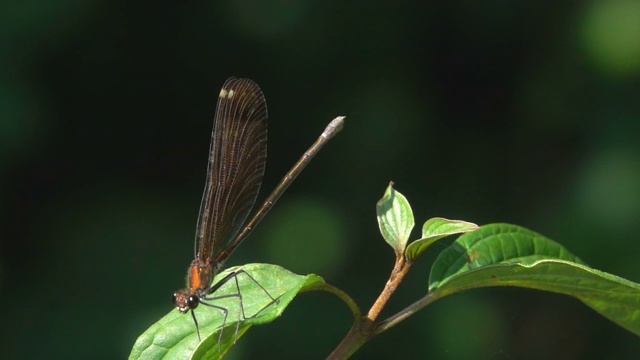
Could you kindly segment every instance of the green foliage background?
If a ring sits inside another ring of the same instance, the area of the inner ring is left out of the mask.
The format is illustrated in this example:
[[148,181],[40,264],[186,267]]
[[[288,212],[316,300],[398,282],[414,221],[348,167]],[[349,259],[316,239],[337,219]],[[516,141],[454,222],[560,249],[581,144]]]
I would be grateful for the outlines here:
[[[110,359],[126,357],[137,336],[171,308],[170,295],[181,286],[192,255],[194,230],[202,191],[213,113],[219,88],[228,76],[250,77],[261,85],[270,107],[269,154],[262,199],[333,117],[347,114],[345,130],[324,149],[227,265],[270,261],[298,273],[316,273],[351,294],[363,308],[371,305],[393,265],[393,254],[378,233],[374,206],[391,179],[412,204],[418,224],[435,215],[477,223],[508,222],[523,225],[558,241],[593,267],[640,282],[640,221],[640,1],[439,2],[405,5],[377,2],[357,3],[246,1],[239,2],[83,1],[5,2],[0,7],[0,283],[3,329],[0,344],[5,359]],[[640,357],[640,340],[569,297],[521,289],[476,289],[441,301],[363,347],[355,359],[411,354],[410,358],[454,359],[587,359]],[[349,329],[351,317],[345,306],[329,294],[315,293],[301,295],[276,323],[251,329],[229,357],[324,357]],[[389,314],[426,293],[428,264],[445,243],[428,250],[388,308]]]

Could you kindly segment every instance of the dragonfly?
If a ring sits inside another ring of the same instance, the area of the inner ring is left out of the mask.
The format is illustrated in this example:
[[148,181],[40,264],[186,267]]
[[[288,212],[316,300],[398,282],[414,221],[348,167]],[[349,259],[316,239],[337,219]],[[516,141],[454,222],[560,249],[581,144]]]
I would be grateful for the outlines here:
[[[287,173],[251,218],[247,221],[258,195],[264,174],[267,152],[267,107],[265,98],[259,86],[250,79],[233,77],[226,80],[219,94],[215,114],[204,190],[197,223],[194,250],[194,259],[188,268],[186,288],[173,292],[172,303],[182,315],[191,312],[198,338],[201,339],[198,323],[194,310],[201,304],[221,311],[224,316],[218,342],[220,343],[229,312],[227,308],[214,304],[216,300],[233,297],[238,299],[242,317],[236,323],[236,340],[241,319],[247,319],[237,277],[242,274],[255,283],[272,300],[265,308],[278,301],[252,276],[241,268],[230,272],[214,283],[214,279],[232,252],[242,243],[311,160],[329,140],[342,130],[345,116],[340,116],[331,121],[319,137]],[[233,279],[237,293],[216,296],[216,291]]]

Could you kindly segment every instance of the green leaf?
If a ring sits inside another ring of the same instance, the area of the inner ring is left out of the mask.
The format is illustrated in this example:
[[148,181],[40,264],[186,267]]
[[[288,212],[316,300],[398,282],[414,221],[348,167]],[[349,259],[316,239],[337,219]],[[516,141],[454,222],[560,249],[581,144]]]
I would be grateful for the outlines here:
[[491,286],[515,286],[555,292],[576,297],[598,312],[631,332],[640,335],[640,285],[611,274],[590,268],[559,244],[525,228],[507,224],[492,224],[483,226],[479,230],[462,235],[448,248],[442,252],[433,265],[429,282],[429,290],[437,298],[467,289]]
[[413,214],[410,206],[406,198],[400,193],[393,189],[393,182],[390,182],[383,196],[377,203],[376,210],[380,230],[385,240],[393,248],[397,255],[403,254],[405,248],[411,232],[415,224]]
[[[232,270],[243,269],[268,291],[270,295],[277,299],[276,303],[245,274],[239,274],[237,278],[239,283],[243,301],[245,314],[247,318],[243,320],[239,302],[237,297],[209,301],[210,303],[227,308],[229,312],[223,331],[222,340],[218,344],[220,331],[224,317],[221,311],[201,304],[195,311],[203,342],[198,341],[195,325],[190,314],[182,314],[175,308],[144,332],[137,340],[128,359],[218,359],[227,353],[236,340],[236,326],[240,320],[237,336],[238,340],[253,325],[268,323],[279,317],[287,306],[299,292],[318,288],[324,284],[324,280],[316,275],[300,276],[276,265],[264,264],[250,264],[244,266],[230,268],[217,275],[214,282],[220,279]],[[238,293],[235,281],[229,281],[214,293],[214,297]]]
[[423,225],[422,234],[422,238],[411,243],[407,248],[405,253],[408,260],[413,262],[431,245],[437,241],[447,236],[469,232],[478,229],[478,225],[472,223],[459,220],[451,220],[443,218],[431,218]]

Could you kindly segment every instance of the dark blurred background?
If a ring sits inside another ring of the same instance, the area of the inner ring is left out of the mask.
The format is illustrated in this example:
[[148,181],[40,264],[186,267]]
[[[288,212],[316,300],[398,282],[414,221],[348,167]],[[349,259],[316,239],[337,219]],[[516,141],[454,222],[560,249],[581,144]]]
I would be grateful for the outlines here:
[[[556,1],[432,2],[406,4],[269,1],[58,1],[4,2],[0,7],[0,200],[1,226],[0,274],[3,359],[125,359],[138,335],[172,308],[169,296],[183,284],[192,251],[216,98],[227,76],[250,77],[260,84],[269,102],[269,159],[260,199],[265,196],[335,115],[347,115],[346,128],[316,158],[227,265],[261,262],[277,263],[297,273],[316,273],[349,293],[366,311],[382,288],[393,265],[393,253],[378,233],[374,207],[391,179],[413,205],[418,229],[429,217],[440,216],[479,223],[512,222],[540,232],[561,243],[593,267],[640,282],[640,141],[640,1]],[[516,288],[471,290],[443,299],[365,345],[353,358],[508,359],[640,359],[640,340],[570,297]],[[301,295],[277,322],[255,328],[236,346],[230,358],[324,358],[350,328],[351,314],[338,299],[324,292]],[[384,312],[387,317],[425,294],[430,263],[451,240],[444,240],[417,265]]]

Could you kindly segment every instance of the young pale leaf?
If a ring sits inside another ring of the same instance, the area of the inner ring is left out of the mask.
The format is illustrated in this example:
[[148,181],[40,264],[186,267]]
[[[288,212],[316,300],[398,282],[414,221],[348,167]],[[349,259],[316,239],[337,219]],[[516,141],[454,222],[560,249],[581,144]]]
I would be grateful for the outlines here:
[[[240,321],[237,336],[238,340],[253,325],[268,323],[279,317],[287,306],[300,291],[314,288],[324,283],[323,279],[315,275],[300,276],[276,265],[264,264],[250,264],[240,267],[230,268],[217,275],[215,282],[231,271],[241,268],[247,272],[278,301],[274,304],[266,293],[255,284],[248,276],[241,274],[237,277],[239,283],[246,319],[243,320],[238,297],[232,297],[209,301],[215,305],[227,308],[229,312],[223,329],[219,328],[223,325],[224,316],[218,309],[200,305],[195,311],[203,341],[198,340],[194,323],[190,314],[181,314],[175,308],[144,332],[137,340],[128,359],[218,359],[227,353],[236,340],[236,325]],[[221,296],[237,293],[235,281],[229,281],[212,295]],[[219,344],[221,330],[223,332],[222,339]]]
[[453,235],[469,232],[478,229],[477,225],[472,223],[459,220],[451,220],[443,218],[431,218],[423,225],[422,234],[422,238],[411,243],[407,248],[405,253],[408,260],[413,262],[431,245],[442,238]]
[[400,193],[394,190],[392,181],[387,188],[383,196],[378,202],[376,207],[379,226],[381,233],[388,244],[393,248],[397,255],[403,253],[412,230],[415,224],[413,214],[410,206],[406,198]]
[[429,290],[437,298],[467,289],[491,286],[517,286],[559,293],[576,297],[598,312],[624,328],[640,336],[640,285],[616,276],[590,268],[559,244],[534,232],[518,226],[506,224],[483,225],[479,230],[462,235],[448,248],[442,252],[433,265],[429,282]]

